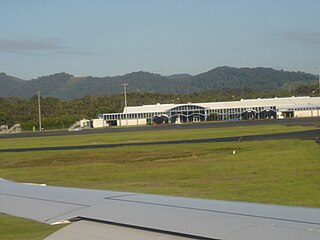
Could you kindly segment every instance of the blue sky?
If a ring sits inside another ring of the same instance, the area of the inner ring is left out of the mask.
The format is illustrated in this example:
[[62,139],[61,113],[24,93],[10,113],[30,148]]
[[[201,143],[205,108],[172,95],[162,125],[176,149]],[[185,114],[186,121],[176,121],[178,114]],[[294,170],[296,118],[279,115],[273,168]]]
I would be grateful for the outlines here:
[[170,0],[0,0],[0,71],[25,79],[29,79],[58,72],[66,72],[79,76],[113,76],[141,70],[167,75],[178,73],[197,74],[219,66],[250,67],[262,66],[293,71],[304,71],[317,74],[316,66],[320,65],[320,0]]

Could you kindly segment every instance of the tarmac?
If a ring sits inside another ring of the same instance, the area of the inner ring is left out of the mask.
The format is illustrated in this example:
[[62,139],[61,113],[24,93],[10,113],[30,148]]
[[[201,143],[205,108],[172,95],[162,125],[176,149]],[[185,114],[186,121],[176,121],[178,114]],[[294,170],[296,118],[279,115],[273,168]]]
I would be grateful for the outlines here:
[[0,138],[24,138],[35,137],[58,136],[72,135],[89,134],[100,134],[122,132],[147,131],[175,130],[180,129],[212,128],[234,127],[239,126],[249,126],[270,125],[275,124],[289,126],[316,126],[320,127],[320,117],[312,117],[308,118],[295,118],[277,119],[255,120],[233,121],[222,121],[204,122],[198,123],[176,124],[152,125],[135,126],[123,127],[110,127],[91,129],[84,129],[80,131],[72,131],[70,132],[66,130],[46,131],[25,132],[9,134],[0,134]]

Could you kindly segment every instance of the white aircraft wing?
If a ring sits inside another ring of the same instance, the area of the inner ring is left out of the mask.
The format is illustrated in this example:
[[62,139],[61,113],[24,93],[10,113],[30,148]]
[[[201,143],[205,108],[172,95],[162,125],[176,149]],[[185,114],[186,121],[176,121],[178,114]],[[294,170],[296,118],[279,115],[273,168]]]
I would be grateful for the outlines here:
[[56,187],[17,183],[0,179],[0,212],[6,214],[35,220],[43,223],[54,224],[72,222],[70,224],[45,239],[50,240],[86,239],[99,240],[119,240],[188,239],[258,240],[302,240],[320,240],[320,209],[237,202],[198,199],[142,194],[122,192]]

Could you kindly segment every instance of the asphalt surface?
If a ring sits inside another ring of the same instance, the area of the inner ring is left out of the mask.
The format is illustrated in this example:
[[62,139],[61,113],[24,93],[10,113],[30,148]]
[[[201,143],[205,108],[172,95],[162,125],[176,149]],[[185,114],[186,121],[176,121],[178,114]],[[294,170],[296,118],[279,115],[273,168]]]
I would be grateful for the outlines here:
[[69,146],[46,147],[38,148],[28,148],[6,149],[0,149],[0,152],[26,152],[33,151],[68,150],[91,149],[97,149],[118,147],[129,146],[138,146],[161,145],[165,145],[195,143],[225,142],[242,141],[270,140],[295,138],[309,140],[314,140],[318,142],[320,135],[320,129],[315,129],[317,130],[312,130],[297,132],[282,133],[272,134],[254,135],[244,136],[238,136],[217,138],[197,139],[183,140],[163,141],[145,142],[123,143],[107,144],[91,145]]
[[147,131],[176,130],[181,129],[211,128],[233,127],[238,126],[249,126],[270,125],[274,124],[290,126],[320,126],[320,117],[313,117],[311,118],[293,118],[266,120],[256,120],[236,121],[232,121],[210,122],[189,124],[159,125],[152,125],[133,127],[110,127],[95,129],[86,129],[79,131],[70,132],[66,130],[53,131],[31,132],[26,132],[10,134],[0,134],[0,138],[20,138],[35,137],[58,136],[72,135],[89,134],[98,134],[109,133],[124,132]]

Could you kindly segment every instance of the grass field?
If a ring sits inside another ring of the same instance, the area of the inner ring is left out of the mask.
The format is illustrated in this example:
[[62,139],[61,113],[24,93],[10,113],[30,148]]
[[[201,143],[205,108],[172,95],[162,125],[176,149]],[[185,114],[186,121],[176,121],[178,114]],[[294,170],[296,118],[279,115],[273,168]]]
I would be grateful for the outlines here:
[[[51,185],[102,189],[193,197],[294,205],[310,207],[320,207],[320,148],[318,144],[310,140],[289,139],[285,140],[241,142],[189,144],[151,146],[140,146],[120,147],[109,149],[87,150],[52,151],[17,153],[0,153],[0,177],[18,181],[44,183]],[[10,144],[4,140],[0,140],[0,148],[11,147],[14,141],[16,145],[23,147],[29,146],[51,146],[58,142],[68,145],[98,143],[129,141],[149,141],[167,137],[171,139],[202,138],[263,133],[305,130],[303,127],[263,126],[259,127],[181,130],[177,131],[138,132],[45,138],[45,142],[42,138],[14,139]],[[30,221],[12,217],[0,215],[0,239],[42,239],[52,232],[56,231],[57,226],[53,227]],[[231,154],[234,149],[236,154]]]
[[235,136],[239,136],[276,133],[291,132],[315,129],[315,126],[301,127],[303,126],[292,126],[288,127],[283,125],[266,125],[262,126],[248,126],[242,127],[242,126],[223,128],[212,128],[172,130],[152,131],[144,131],[115,133],[99,134],[93,134],[70,136],[43,137],[11,139],[0,139],[0,148],[15,148],[61,146],[79,145],[102,144],[113,143],[136,142],[161,141],[172,140],[206,138],[213,138]]

